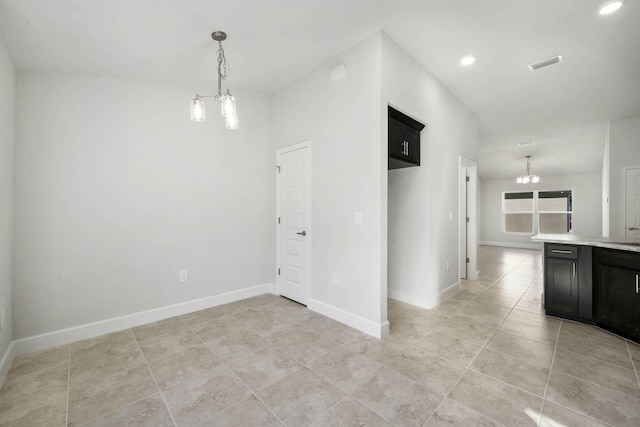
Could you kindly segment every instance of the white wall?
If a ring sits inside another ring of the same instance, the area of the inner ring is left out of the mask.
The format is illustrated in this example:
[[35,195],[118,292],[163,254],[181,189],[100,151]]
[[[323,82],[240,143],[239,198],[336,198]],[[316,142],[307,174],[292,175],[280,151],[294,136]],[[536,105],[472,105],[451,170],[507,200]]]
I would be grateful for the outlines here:
[[[331,59],[307,75],[274,94],[272,106],[274,148],[271,158],[275,158],[275,150],[308,140],[312,143],[312,156],[311,261],[310,306],[318,302],[381,326],[386,320],[386,312],[380,311],[382,297],[381,278],[381,208],[382,155],[380,138],[380,36],[377,34]],[[346,64],[347,78],[336,84],[329,83],[329,70],[340,64]],[[362,211],[363,224],[354,225],[354,211]],[[332,279],[334,272],[339,275],[339,286],[333,286]]]
[[609,126],[610,160],[610,235],[613,237],[623,237],[624,217],[624,212],[622,208],[623,200],[624,196],[622,192],[622,167],[640,167],[640,117],[633,118],[611,122]]
[[[239,131],[227,131],[212,104],[206,123],[194,123],[189,120],[189,104],[194,94],[204,88],[173,86],[147,82],[19,72],[17,84],[15,190],[14,335],[15,339],[274,281],[274,183],[267,178],[273,174],[269,100],[264,94],[236,93],[241,122]],[[189,269],[189,282],[178,284],[178,270]]]
[[[382,139],[386,158],[387,129],[386,108],[388,104],[426,124],[421,136],[421,166],[388,171],[388,286],[390,295],[420,305],[429,307],[437,304],[439,293],[458,282],[458,201],[459,155],[476,161],[478,146],[478,121],[477,117],[392,40],[383,33],[382,42],[382,105],[384,118]],[[450,265],[450,270],[445,269],[448,260]]]
[[0,358],[1,360],[12,339],[12,246],[13,224],[13,187],[14,165],[14,126],[15,104],[15,73],[14,66],[3,41],[0,37],[0,308],[5,307],[5,326],[0,332]]
[[602,182],[602,237],[610,237],[610,133],[608,128],[607,130],[603,153]]
[[[541,176],[539,184],[517,184],[515,179],[501,180],[494,180],[486,179],[482,180],[482,228],[481,242],[502,243],[521,245],[541,245],[531,241],[531,236],[525,236],[502,233],[502,192],[507,191],[555,190],[573,190],[574,214],[572,219],[573,223],[573,234],[587,236],[601,236],[602,228],[602,208],[601,204],[602,192],[602,175],[598,173],[556,176]],[[534,233],[537,234],[537,224],[534,220]]]

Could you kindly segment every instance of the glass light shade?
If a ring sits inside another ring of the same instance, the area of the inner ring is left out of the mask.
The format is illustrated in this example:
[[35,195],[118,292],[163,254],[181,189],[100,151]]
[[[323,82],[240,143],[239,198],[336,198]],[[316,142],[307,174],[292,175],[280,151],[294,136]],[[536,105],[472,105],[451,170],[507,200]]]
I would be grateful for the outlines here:
[[539,176],[535,175],[532,178],[532,183],[538,183],[540,180]]
[[193,121],[200,122],[205,121],[205,117],[206,109],[205,103],[200,99],[197,98],[192,101],[191,106],[191,120]]
[[234,113],[227,116],[225,116],[225,128],[233,130],[238,129],[238,116],[237,111],[234,111]]
[[523,176],[523,183],[526,184],[530,182],[530,180],[529,176],[525,176],[524,178]]
[[523,183],[523,177],[521,176],[517,178],[517,183],[519,183],[519,184]]
[[227,93],[223,95],[220,99],[221,105],[221,113],[225,118],[236,113],[236,105],[235,98],[227,92]]

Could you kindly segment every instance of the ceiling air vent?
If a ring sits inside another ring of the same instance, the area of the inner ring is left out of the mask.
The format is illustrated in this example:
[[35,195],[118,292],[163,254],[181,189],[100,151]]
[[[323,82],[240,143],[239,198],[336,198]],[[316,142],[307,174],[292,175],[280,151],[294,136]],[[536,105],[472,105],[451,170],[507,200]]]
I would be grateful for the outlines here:
[[556,64],[562,61],[563,60],[563,56],[562,55],[558,55],[535,63],[533,63],[528,65],[529,69],[533,71],[537,70],[541,68]]

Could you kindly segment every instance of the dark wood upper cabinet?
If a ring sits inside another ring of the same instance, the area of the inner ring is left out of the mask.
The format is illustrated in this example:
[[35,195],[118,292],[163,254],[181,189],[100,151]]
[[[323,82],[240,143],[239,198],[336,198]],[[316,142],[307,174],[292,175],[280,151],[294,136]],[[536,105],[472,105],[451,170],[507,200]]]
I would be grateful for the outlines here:
[[395,169],[420,165],[420,132],[424,129],[425,125],[389,106],[388,109],[388,148],[389,154],[388,169]]

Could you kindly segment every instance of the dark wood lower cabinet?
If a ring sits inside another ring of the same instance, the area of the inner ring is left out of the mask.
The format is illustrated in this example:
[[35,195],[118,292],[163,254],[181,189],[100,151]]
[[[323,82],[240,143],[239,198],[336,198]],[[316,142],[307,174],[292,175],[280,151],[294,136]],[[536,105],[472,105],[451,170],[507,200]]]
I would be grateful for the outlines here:
[[640,340],[640,254],[634,254],[621,251],[598,249],[595,254],[594,274],[596,301],[596,318],[599,325],[635,340]]
[[547,284],[545,292],[545,309],[550,312],[562,313],[578,315],[578,290],[577,267],[577,260],[547,258],[545,270],[545,283]]
[[591,270],[592,262],[592,248],[588,246],[583,246],[552,244],[545,244],[544,299],[546,314],[591,323],[593,322],[592,274]]
[[546,314],[597,325],[634,341],[640,343],[640,252],[619,250],[583,245],[569,245],[553,243],[545,243],[544,252],[544,298]]

